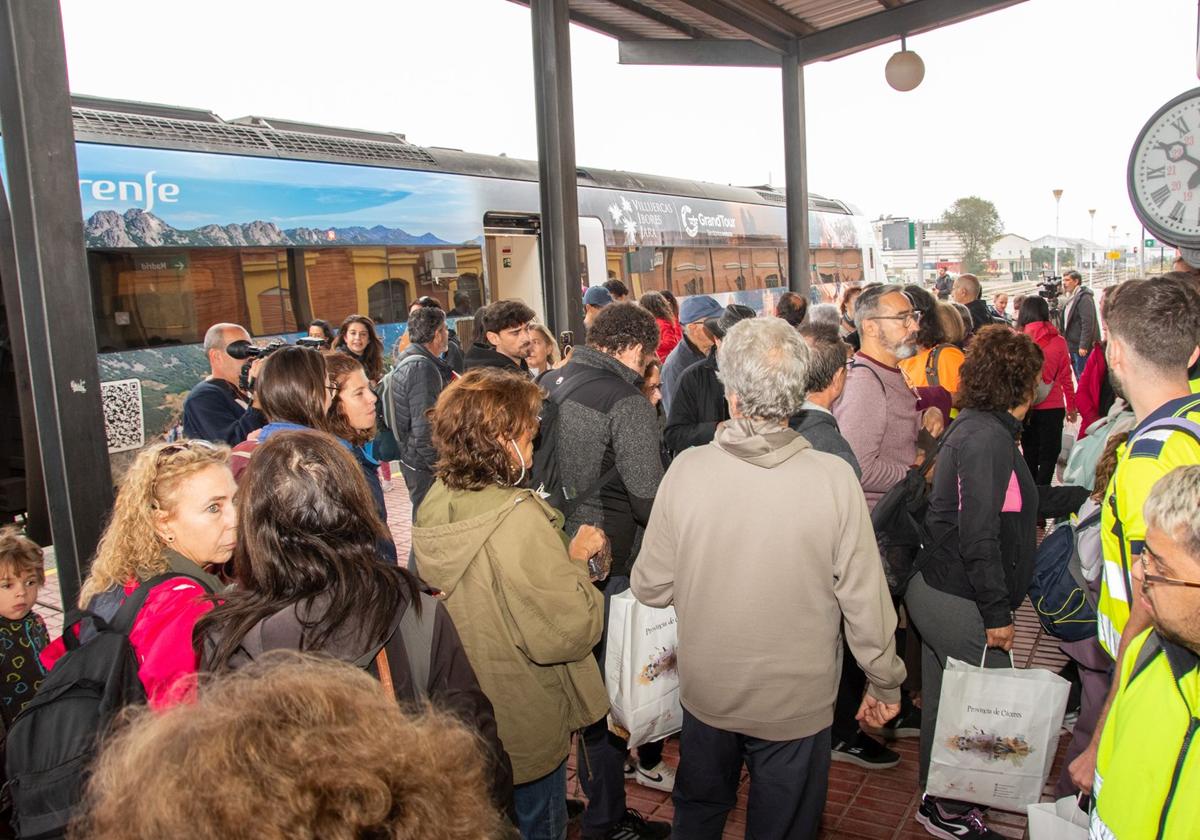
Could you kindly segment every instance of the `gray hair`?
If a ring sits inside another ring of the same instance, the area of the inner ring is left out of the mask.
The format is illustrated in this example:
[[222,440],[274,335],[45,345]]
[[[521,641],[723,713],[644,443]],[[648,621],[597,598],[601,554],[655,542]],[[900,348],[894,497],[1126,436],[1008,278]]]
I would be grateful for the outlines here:
[[218,323],[211,326],[206,332],[203,343],[203,347],[206,353],[213,350],[224,351],[230,342],[225,337],[226,332],[232,330],[238,330],[248,335],[248,331],[240,325],[232,323]]
[[424,345],[434,341],[439,331],[445,323],[445,314],[440,308],[432,307],[421,307],[409,316],[406,328],[409,334],[410,343]]
[[808,311],[807,323],[816,324],[826,324],[837,326],[839,323],[841,315],[839,308],[835,304],[829,303],[822,303],[811,307]]
[[1143,512],[1147,526],[1164,532],[1177,542],[1193,560],[1200,562],[1200,518],[1196,515],[1200,507],[1200,465],[1188,465],[1175,468],[1154,485],[1145,502]]
[[965,289],[971,300],[981,299],[982,294],[982,286],[976,275],[965,273],[960,275],[954,280],[954,285]]
[[836,326],[828,324],[809,324],[802,324],[798,331],[810,346],[811,354],[806,389],[808,393],[822,392],[831,386],[839,371],[845,370],[850,348],[840,337]]
[[855,301],[855,310],[854,321],[856,329],[861,335],[864,322],[869,319],[879,316],[882,312],[881,299],[888,294],[897,293],[903,294],[903,288],[897,284],[883,284],[870,286],[864,289]]
[[784,320],[772,317],[741,320],[731,327],[717,351],[718,375],[724,386],[726,397],[737,396],[741,413],[747,417],[764,420],[786,421],[800,409],[804,399],[811,354],[808,345],[795,329]]

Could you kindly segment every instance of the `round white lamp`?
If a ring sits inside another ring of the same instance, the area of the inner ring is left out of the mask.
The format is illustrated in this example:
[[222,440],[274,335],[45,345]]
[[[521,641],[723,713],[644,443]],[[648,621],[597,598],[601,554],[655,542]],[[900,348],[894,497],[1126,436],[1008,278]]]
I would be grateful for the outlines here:
[[901,43],[901,51],[894,53],[889,59],[885,67],[885,78],[889,85],[898,91],[905,92],[910,91],[917,87],[923,79],[925,71],[924,62],[917,53],[906,50],[906,41],[902,36]]

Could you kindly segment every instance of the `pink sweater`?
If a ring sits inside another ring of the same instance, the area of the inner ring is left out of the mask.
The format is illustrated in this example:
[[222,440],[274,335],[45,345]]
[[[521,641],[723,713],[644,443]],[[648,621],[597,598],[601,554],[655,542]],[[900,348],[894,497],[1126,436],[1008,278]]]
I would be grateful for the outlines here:
[[896,483],[903,479],[916,457],[918,435],[920,430],[920,413],[917,407],[917,394],[908,386],[900,369],[883,364],[860,352],[854,356],[855,365],[849,371],[844,392],[832,409],[841,432],[853,451],[862,471],[861,485],[870,509]]

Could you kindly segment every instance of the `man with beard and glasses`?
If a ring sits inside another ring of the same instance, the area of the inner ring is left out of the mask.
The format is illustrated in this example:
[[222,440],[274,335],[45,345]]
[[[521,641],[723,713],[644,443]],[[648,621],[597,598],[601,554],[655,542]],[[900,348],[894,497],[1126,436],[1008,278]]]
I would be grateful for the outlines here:
[[1200,821],[1200,799],[1193,794],[1200,786],[1200,762],[1196,762],[1195,734],[1200,703],[1200,522],[1200,465],[1177,467],[1154,485],[1142,509],[1146,527],[1139,563],[1132,567],[1132,579],[1153,628],[1130,641],[1117,682],[1117,689],[1099,745],[1099,755],[1094,776],[1096,800],[1091,823],[1092,837],[1146,837],[1175,838],[1194,837]]
[[[855,301],[854,320],[862,348],[853,356],[842,396],[833,406],[833,414],[861,469],[860,482],[869,508],[873,508],[880,498],[907,475],[909,467],[923,464],[924,454],[918,451],[918,439],[923,427],[933,436],[940,434],[944,423],[940,409],[918,410],[918,394],[908,385],[897,363],[916,354],[918,328],[921,315],[898,285],[867,287]],[[867,678],[851,659],[844,664],[833,726],[833,760],[850,763],[868,769],[885,769],[897,765],[901,757],[861,731],[854,716]],[[889,549],[884,540],[880,540],[881,555]]]
[[[1127,674],[1126,647],[1152,624],[1146,601],[1136,595],[1133,576],[1147,541],[1147,525],[1142,508],[1156,483],[1175,468],[1200,463],[1200,396],[1190,393],[1187,370],[1200,356],[1200,294],[1190,282],[1172,276],[1126,282],[1106,292],[1102,313],[1108,336],[1104,352],[1113,389],[1130,404],[1138,424],[1117,452],[1117,466],[1105,492],[1101,523],[1103,566],[1097,628],[1100,643],[1114,660],[1114,675]],[[1115,679],[1088,748],[1068,768],[1074,783],[1085,792],[1091,791],[1101,735],[1118,683]]]

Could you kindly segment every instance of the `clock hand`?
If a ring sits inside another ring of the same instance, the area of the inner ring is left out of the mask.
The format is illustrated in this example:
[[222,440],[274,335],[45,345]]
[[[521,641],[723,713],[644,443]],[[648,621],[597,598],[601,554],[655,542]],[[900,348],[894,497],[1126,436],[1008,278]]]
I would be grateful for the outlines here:
[[1156,144],[1166,152],[1169,160],[1170,160],[1169,150],[1177,145],[1180,149],[1180,156],[1179,160],[1185,160],[1197,168],[1193,173],[1188,182],[1187,189],[1192,190],[1200,186],[1200,160],[1193,157],[1188,153],[1185,146],[1180,143],[1164,143],[1160,142]]

